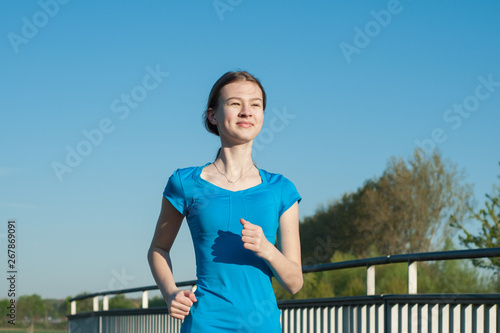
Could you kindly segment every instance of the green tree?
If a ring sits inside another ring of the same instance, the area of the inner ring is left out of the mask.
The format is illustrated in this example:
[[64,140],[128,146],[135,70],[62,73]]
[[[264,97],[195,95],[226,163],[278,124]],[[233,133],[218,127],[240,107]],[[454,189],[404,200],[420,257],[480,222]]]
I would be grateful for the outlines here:
[[[77,313],[88,312],[94,311],[93,310],[93,299],[91,298],[87,298],[85,299],[76,301],[76,307]],[[66,298],[65,306],[66,308],[66,313],[69,314],[70,312],[71,301],[70,303],[69,299],[74,298],[72,297],[71,296]],[[91,293],[85,292],[78,294],[76,297],[89,295]]]
[[330,262],[331,257],[336,250],[346,253],[359,253],[366,245],[366,241],[362,236],[358,228],[358,223],[353,223],[354,220],[368,219],[368,214],[361,209],[360,201],[365,189],[360,189],[354,193],[344,194],[341,199],[330,203],[327,207],[320,208],[313,216],[304,218],[299,225],[300,229],[300,233],[302,257],[302,262],[304,266],[313,265]]
[[[490,277],[479,274],[477,269],[466,260],[444,260],[432,262],[421,262],[417,263],[418,279],[418,293],[491,293],[500,291],[498,278],[494,279]],[[273,280],[273,284],[277,299],[301,299],[366,295],[366,267],[309,273],[305,274],[303,287],[296,295],[290,295]],[[408,290],[408,263],[397,263],[375,266],[375,294],[406,294]],[[358,259],[363,257],[336,251],[330,262],[339,262]],[[444,247],[439,250],[450,251],[455,249],[451,240],[447,238]],[[367,257],[381,257],[372,246]]]
[[155,296],[150,300],[149,301],[149,306],[150,308],[159,307],[167,307],[167,306],[163,298],[159,296]]
[[61,312],[61,309],[64,309],[65,301],[66,300],[52,299],[45,299],[43,300],[45,307],[45,326],[48,327],[50,319],[55,320],[53,319],[58,319],[65,320],[66,311]]
[[445,161],[437,150],[430,156],[425,155],[422,151],[417,149],[407,163],[400,158],[392,158],[382,176],[375,181],[369,184],[362,198],[363,209],[369,213],[370,220],[361,220],[359,226],[362,233],[368,236],[369,243],[376,244],[377,250],[381,253],[402,253],[425,252],[442,247],[446,238],[452,233],[449,224],[451,216],[464,216],[467,210],[467,206],[472,195],[471,186],[464,183],[464,173],[457,170],[457,166],[449,161]]
[[9,299],[1,299],[0,302],[0,316],[3,318],[7,318],[7,320],[4,320],[3,319],[2,323],[5,327],[7,325],[7,321],[9,319],[11,319],[6,317],[9,312],[9,307],[11,303],[10,303]]
[[34,323],[39,319],[44,318],[45,314],[45,306],[43,301],[41,297],[37,294],[27,295],[20,296],[17,302],[17,318],[26,318],[26,323],[34,327]]
[[[489,293],[498,292],[497,280],[483,274],[468,260],[440,260],[442,261],[418,263],[418,293]],[[451,251],[456,249],[452,241],[448,238],[442,251]]]
[[[494,186],[492,195],[486,194],[485,208],[481,208],[476,213],[473,208],[469,207],[469,217],[474,223],[470,226],[474,228],[480,227],[479,234],[475,235],[466,229],[462,219],[458,216],[453,216],[452,226],[463,232],[459,237],[460,242],[468,248],[489,248],[500,247],[500,186]],[[482,258],[473,260],[473,264],[478,267],[490,269],[494,270],[496,274],[500,273],[500,258],[496,257],[492,258]]]
[[[71,312],[71,304],[70,299],[73,297],[69,296],[67,297],[66,297],[60,305],[59,308],[59,313],[64,316],[69,315]],[[77,309],[78,311],[78,308]]]
[[[273,280],[273,285],[277,299],[297,299],[318,298],[362,295],[366,294],[366,267],[339,270],[308,273],[304,275],[304,283],[302,288],[296,295],[291,295],[285,291],[278,283]],[[331,258],[330,262],[338,262],[357,259],[354,255],[336,251]]]
[[137,308],[137,305],[131,300],[127,298],[123,294],[119,294],[109,299],[109,308],[112,309],[130,309]]
[[391,158],[382,176],[366,181],[364,185],[354,193],[345,194],[341,199],[318,211],[314,216],[304,218],[300,226],[303,265],[308,265],[327,262],[333,252],[338,251],[367,257],[370,244],[374,245],[378,253],[387,254],[395,254],[428,251],[442,247],[445,237],[450,235],[453,229],[448,225],[451,215],[463,217],[467,210],[467,205],[472,195],[471,186],[464,183],[464,173],[458,171],[456,165],[443,159],[437,149],[430,157],[417,149],[406,162],[401,158]]

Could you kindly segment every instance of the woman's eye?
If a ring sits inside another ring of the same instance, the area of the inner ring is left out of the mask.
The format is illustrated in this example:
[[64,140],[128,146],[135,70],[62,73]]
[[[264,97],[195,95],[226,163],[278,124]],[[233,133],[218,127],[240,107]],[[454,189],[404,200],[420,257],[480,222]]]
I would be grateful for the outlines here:
[[229,105],[239,105],[239,103],[238,102],[234,102]]

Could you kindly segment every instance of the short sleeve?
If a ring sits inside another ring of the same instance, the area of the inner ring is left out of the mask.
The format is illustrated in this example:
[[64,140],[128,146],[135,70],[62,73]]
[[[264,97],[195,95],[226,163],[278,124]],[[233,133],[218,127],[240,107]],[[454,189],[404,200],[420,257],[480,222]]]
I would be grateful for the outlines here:
[[176,170],[170,177],[163,193],[164,197],[169,200],[172,205],[183,215],[185,216],[187,211],[186,197],[181,178],[180,171]]
[[281,202],[279,214],[280,217],[286,211],[296,202],[300,202],[301,201],[301,197],[298,192],[294,184],[289,180],[284,177],[283,176],[282,183],[282,189]]

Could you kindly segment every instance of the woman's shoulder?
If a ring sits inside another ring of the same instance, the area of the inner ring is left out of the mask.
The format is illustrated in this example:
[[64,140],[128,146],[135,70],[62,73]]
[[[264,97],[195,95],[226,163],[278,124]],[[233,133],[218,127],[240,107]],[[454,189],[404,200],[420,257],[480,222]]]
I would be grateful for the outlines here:
[[196,178],[199,177],[204,166],[208,165],[206,164],[203,166],[195,166],[178,168],[171,174],[169,179],[169,183],[174,183],[181,187],[186,188],[193,186],[196,182]]
[[265,177],[268,184],[275,184],[292,183],[289,179],[284,176],[283,174],[270,172],[266,170],[262,169],[260,169]]
[[195,166],[185,167],[179,168],[174,171],[174,175],[178,174],[176,175],[183,177],[188,177],[196,174],[197,173],[201,173],[201,171],[204,167],[208,165],[210,163],[206,163],[206,164],[199,166]]
[[300,202],[301,198],[294,183],[280,173],[272,173],[261,169],[262,173],[266,179],[268,186],[271,192],[275,194],[279,198],[281,198],[282,206],[280,211],[280,215],[294,203],[295,201]]

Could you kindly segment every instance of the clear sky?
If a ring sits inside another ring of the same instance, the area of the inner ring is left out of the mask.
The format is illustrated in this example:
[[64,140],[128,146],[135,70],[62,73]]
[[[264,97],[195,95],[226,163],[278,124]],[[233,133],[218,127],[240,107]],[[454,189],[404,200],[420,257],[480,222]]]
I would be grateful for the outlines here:
[[[365,180],[381,174],[391,156],[409,157],[418,145],[434,146],[467,173],[467,182],[474,184],[475,197],[481,204],[500,173],[499,163],[500,121],[500,2],[496,1],[275,1],[75,1],[61,0],[21,1],[7,0],[0,3],[1,96],[0,101],[0,240],[2,268],[7,275],[7,220],[16,219],[17,295],[38,293],[45,298],[61,298],[80,293],[154,285],[146,257],[160,207],[162,191],[170,174],[177,168],[203,164],[214,159],[219,140],[204,130],[201,118],[211,85],[226,71],[244,69],[260,78],[269,96],[264,129],[255,142],[255,160],[262,169],[283,174],[294,182],[304,200],[300,203],[301,217],[312,215],[318,207],[362,186]],[[179,281],[195,279],[194,255],[188,228],[184,223],[172,251],[175,278]],[[0,298],[7,297],[7,279],[1,279]]]

